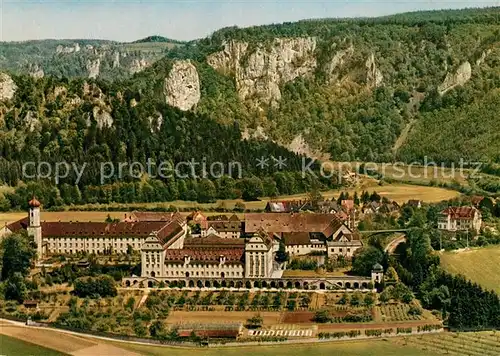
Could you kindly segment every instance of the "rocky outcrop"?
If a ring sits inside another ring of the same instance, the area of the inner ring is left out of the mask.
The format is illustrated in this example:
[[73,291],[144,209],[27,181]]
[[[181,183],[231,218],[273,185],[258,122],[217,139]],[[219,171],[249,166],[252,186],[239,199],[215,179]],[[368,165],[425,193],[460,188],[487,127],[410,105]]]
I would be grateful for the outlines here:
[[438,87],[438,91],[440,95],[442,95],[458,86],[462,86],[470,80],[472,75],[472,68],[470,62],[466,61],[459,66],[455,72],[447,74],[445,79],[443,83]]
[[93,108],[93,116],[97,123],[97,128],[101,129],[104,127],[111,127],[113,124],[113,119],[109,112],[97,106]]
[[299,155],[304,155],[309,158],[321,160],[330,160],[330,155],[326,153],[323,153],[319,151],[312,149],[301,134],[300,134],[294,138],[290,144],[286,145],[286,148],[295,153]]
[[24,119],[24,122],[30,132],[33,132],[35,129],[38,123],[38,120],[35,113],[32,111],[28,111]]
[[326,65],[326,72],[330,80],[330,81],[334,81],[338,79],[338,75],[337,70],[343,66],[346,62],[354,53],[354,47],[352,44],[346,49],[337,51],[334,55],[330,62]]
[[151,133],[154,133],[156,129],[156,131],[160,131],[161,128],[163,123],[163,118],[162,114],[158,112],[155,116],[150,116],[147,118],[149,122],[150,126]]
[[81,48],[80,47],[79,43],[75,43],[73,46],[69,46],[65,47],[61,45],[58,45],[56,49],[56,53],[59,54],[67,54],[79,52]]
[[130,74],[134,74],[142,71],[151,65],[149,62],[144,59],[134,59],[131,64],[130,68],[129,69]]
[[88,72],[88,78],[93,79],[97,78],[99,76],[100,70],[100,65],[101,63],[100,58],[97,58],[93,60],[88,60],[86,64],[86,68]]
[[255,130],[251,130],[247,127],[242,133],[242,139],[246,140],[253,139],[264,140],[268,140],[269,138],[266,134],[263,127],[259,125]]
[[66,87],[62,86],[56,86],[54,89],[53,96],[54,94],[54,98],[56,98],[61,95],[63,95],[67,93],[67,91]]
[[245,42],[232,41],[225,44],[222,51],[210,55],[207,59],[208,64],[218,71],[224,74],[230,74],[234,76],[239,97],[243,100],[251,99],[260,107],[268,105],[275,106],[281,98],[280,85],[291,81],[298,77],[302,77],[311,74],[316,69],[317,63],[314,54],[316,47],[316,40],[312,38],[277,38],[269,45],[259,44],[254,48],[250,48],[249,44]]
[[4,73],[0,73],[0,101],[9,100],[11,100],[14,96],[17,89],[17,86],[10,76]]
[[480,66],[485,60],[488,55],[491,54],[492,50],[490,49],[487,50],[482,52],[481,57],[476,60],[476,66]]
[[180,110],[187,111],[194,107],[199,101],[201,97],[200,84],[198,73],[196,67],[188,60],[182,60],[180,61],[175,61],[171,70],[167,78],[165,78],[164,91],[167,104],[179,108]]
[[42,68],[37,65],[39,64],[35,64],[31,65],[28,72],[30,76],[31,76],[36,79],[39,79],[44,77],[44,72]]
[[112,66],[113,68],[117,68],[120,67],[120,54],[117,50],[113,55],[113,62]]
[[365,64],[367,71],[366,78],[366,82],[369,87],[377,87],[381,85],[383,81],[383,76],[382,72],[378,69],[375,59],[375,55],[372,53],[367,60]]

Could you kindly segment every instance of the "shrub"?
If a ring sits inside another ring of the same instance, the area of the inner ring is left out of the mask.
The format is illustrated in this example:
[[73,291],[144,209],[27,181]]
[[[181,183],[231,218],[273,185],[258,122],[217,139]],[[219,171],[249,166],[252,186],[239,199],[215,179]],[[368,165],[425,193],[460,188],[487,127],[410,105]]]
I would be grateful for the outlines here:
[[315,313],[313,320],[319,323],[327,323],[331,321],[331,319],[330,315],[328,311],[323,309],[324,310],[320,310]]
[[416,305],[411,305],[408,311],[408,314],[411,315],[422,315],[422,310],[423,309]]
[[376,329],[372,330],[366,330],[365,333],[366,336],[381,336],[383,332],[383,330],[379,329]]
[[106,297],[110,296],[112,297],[117,295],[117,291],[114,280],[110,277],[106,275],[95,277],[84,277],[76,279],[74,289],[74,294],[82,298],[89,297],[96,299],[100,297]]
[[412,333],[412,328],[410,327],[408,328],[397,328],[397,334],[408,334]]

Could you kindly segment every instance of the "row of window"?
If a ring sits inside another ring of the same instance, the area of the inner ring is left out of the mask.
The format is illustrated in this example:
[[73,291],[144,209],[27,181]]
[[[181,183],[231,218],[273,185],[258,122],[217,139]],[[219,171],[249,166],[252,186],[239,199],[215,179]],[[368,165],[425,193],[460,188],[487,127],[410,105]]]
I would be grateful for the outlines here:
[[[338,248],[337,251],[337,253],[343,253],[344,251],[343,248]],[[350,253],[351,252],[351,248],[346,248],[346,252],[345,250],[346,253]],[[330,251],[331,253],[335,253],[335,248],[331,248]]]
[[109,242],[113,241],[128,242],[139,242],[143,243],[145,239],[121,237],[105,238],[84,237],[86,236],[80,238],[70,237],[72,238],[53,237],[47,237],[46,239],[49,241],[55,240],[60,241],[68,241],[66,242],[74,241],[72,242],[83,240],[91,240],[97,242]]
[[225,273],[226,272],[212,271],[194,271],[190,273],[189,272],[185,273],[182,271],[168,271],[168,269],[165,273],[166,276],[183,276],[190,277],[188,276],[209,277],[209,276],[216,277],[220,277],[224,278],[225,276],[238,277],[243,276],[243,273],[239,271],[233,271]]
[[[155,266],[155,264],[151,264],[151,268],[155,268],[156,265],[156,268],[160,268],[160,264],[156,264]],[[146,268],[147,270],[150,266],[149,262],[147,265],[146,263]]]
[[[100,248],[102,244],[98,243],[83,243],[85,242],[77,243],[75,241],[74,246],[72,242],[68,243],[63,243],[49,242],[49,244],[50,248],[54,249],[59,248],[73,248],[71,247],[79,248],[77,247],[84,248],[84,247],[91,248]],[[127,245],[133,246],[131,247],[135,249],[136,249],[140,248],[139,244],[132,243],[132,244],[126,244],[120,243],[121,244],[113,243],[115,244],[107,243],[103,243],[102,246],[104,248],[110,247],[119,248],[127,248]]]

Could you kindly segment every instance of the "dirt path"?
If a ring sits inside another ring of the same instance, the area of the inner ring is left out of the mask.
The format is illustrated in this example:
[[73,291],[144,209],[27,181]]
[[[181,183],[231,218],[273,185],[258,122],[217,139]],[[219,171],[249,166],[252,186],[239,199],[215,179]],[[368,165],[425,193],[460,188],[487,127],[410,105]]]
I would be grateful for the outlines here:
[[67,354],[78,356],[93,356],[97,355],[116,356],[135,356],[139,354],[106,343],[96,338],[93,339],[76,335],[78,334],[60,330],[56,330],[29,326],[25,326],[20,323],[15,323],[7,321],[0,321],[0,333],[9,336]]
[[393,153],[397,153],[399,149],[405,142],[412,127],[416,120],[412,118],[405,127],[402,131],[400,135],[397,139],[392,149]]
[[150,289],[149,288],[144,290],[144,293],[138,305],[135,309],[139,309],[146,301],[149,295],[150,291]]

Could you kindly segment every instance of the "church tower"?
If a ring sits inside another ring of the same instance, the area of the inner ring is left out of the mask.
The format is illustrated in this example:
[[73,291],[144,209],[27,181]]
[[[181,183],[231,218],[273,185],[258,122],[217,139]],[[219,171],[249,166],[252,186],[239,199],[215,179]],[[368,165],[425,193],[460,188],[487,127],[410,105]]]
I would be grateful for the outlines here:
[[27,231],[28,231],[28,235],[33,237],[35,242],[37,246],[37,259],[41,259],[43,257],[42,236],[42,231],[40,221],[40,208],[41,204],[34,196],[33,199],[29,201],[29,223]]

